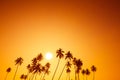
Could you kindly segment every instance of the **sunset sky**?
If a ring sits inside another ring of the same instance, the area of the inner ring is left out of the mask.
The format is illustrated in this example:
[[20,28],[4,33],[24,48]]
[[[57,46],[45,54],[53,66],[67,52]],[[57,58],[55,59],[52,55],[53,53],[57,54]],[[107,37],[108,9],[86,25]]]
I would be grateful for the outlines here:
[[[36,56],[41,52],[44,56],[46,52],[50,52],[53,53],[53,59],[49,61],[51,64],[51,70],[52,70],[49,76],[45,76],[47,80],[50,80],[53,73],[55,69],[57,63],[57,59],[55,58],[57,49],[61,48],[66,52],[70,50],[75,57],[80,58],[83,62],[83,68],[90,68],[94,64],[97,68],[96,77],[95,75],[95,80],[120,80],[120,24],[120,1],[114,0],[101,0],[97,1],[97,0],[92,1],[76,0],[57,1],[49,0],[41,0],[43,1],[38,0],[36,1],[22,0],[16,1],[18,0],[12,0],[4,1],[6,0],[1,0],[0,3],[0,80],[4,80],[6,74],[6,70],[9,66],[10,67],[12,68],[12,72],[8,75],[8,80],[12,80],[13,79],[13,75],[15,72],[16,67],[14,61],[17,57],[22,57],[24,60],[23,64],[19,67],[18,73],[16,79],[16,80],[20,80],[19,77],[22,73],[26,73],[27,71],[26,67],[28,63],[30,63],[32,58]],[[61,63],[60,65],[62,68],[65,61],[61,59]],[[66,74],[64,73],[65,75],[62,76],[61,80],[65,80],[66,78]],[[92,80],[92,72],[91,74],[88,79],[88,80]],[[74,80],[73,71],[71,74],[71,78]],[[47,60],[43,60],[43,64],[48,61]],[[57,79],[59,75],[56,75],[55,79],[58,80]]]

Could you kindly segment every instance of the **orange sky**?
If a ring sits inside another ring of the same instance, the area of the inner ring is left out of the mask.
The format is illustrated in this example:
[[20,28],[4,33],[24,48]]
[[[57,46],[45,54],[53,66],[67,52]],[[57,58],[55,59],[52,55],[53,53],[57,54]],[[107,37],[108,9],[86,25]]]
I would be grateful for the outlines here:
[[[23,57],[24,61],[23,65],[21,67],[22,72],[18,71],[18,76],[24,72],[26,66],[30,60],[40,52],[44,53],[47,52],[51,52],[55,55],[55,51],[59,48],[61,48],[66,51],[70,50],[73,54],[75,56],[77,56],[77,58],[81,58],[84,64],[84,68],[89,67],[93,64],[99,69],[96,73],[96,80],[119,80],[120,78],[119,74],[120,70],[119,68],[120,66],[119,60],[120,52],[120,40],[119,36],[120,32],[120,8],[119,4],[120,4],[118,1],[83,1],[52,1],[48,0],[50,1],[0,1],[0,79],[3,80],[5,76],[6,72],[5,73],[6,68],[11,67],[12,67],[12,72],[8,78],[10,79],[13,78],[14,70],[15,72],[14,60],[19,56]],[[54,59],[50,61],[53,69],[54,68],[56,64],[53,63]],[[51,78],[49,77],[48,76],[48,80]],[[51,77],[52,73],[52,71],[50,75]]]

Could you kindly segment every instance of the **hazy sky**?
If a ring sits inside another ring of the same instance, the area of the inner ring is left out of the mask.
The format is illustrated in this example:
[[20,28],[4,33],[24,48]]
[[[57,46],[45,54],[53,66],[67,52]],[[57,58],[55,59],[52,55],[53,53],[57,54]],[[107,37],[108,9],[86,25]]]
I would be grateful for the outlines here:
[[[12,67],[12,74],[7,78],[11,79],[12,78],[15,71],[14,61],[17,57],[21,56],[24,60],[24,64],[21,66],[21,70],[24,70],[29,61],[35,56],[39,53],[42,52],[43,54],[48,51],[53,53],[54,57],[55,55],[56,49],[61,48],[66,51],[70,50],[73,54],[75,56],[77,56],[77,58],[81,58],[84,64],[84,68],[89,68],[92,64],[96,65],[96,66],[98,70],[96,73],[96,80],[119,80],[120,78],[119,74],[120,70],[119,68],[120,66],[120,31],[120,2],[116,0],[111,1],[107,0],[93,1],[63,1],[65,0],[59,1],[53,1],[49,0],[45,1],[11,1],[7,0],[9,1],[0,1],[0,79],[3,80],[5,76],[6,72],[5,73],[6,68],[11,67]],[[56,64],[51,60],[51,65],[55,67]],[[23,73],[19,71],[17,79],[18,77],[19,79],[19,75]],[[49,77],[48,76],[48,80],[51,78]],[[51,73],[50,77],[52,75],[52,71]]]

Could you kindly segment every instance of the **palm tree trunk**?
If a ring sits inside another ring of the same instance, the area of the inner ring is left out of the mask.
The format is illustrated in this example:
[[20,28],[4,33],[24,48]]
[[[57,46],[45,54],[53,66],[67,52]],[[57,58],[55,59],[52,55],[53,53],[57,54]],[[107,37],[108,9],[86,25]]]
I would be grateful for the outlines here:
[[65,68],[66,64],[65,64],[59,77],[58,80],[60,80],[61,77]]
[[8,75],[8,71],[7,73],[4,80],[6,80]]
[[44,78],[46,74],[45,72],[42,79],[43,80],[44,80]]
[[33,80],[35,75],[34,73],[31,79],[32,80]]
[[83,80],[84,80],[84,74],[83,76]]
[[40,77],[40,80],[41,80],[44,74],[42,73]]
[[13,80],[15,80],[16,75],[18,70],[19,65],[18,64],[14,75]]
[[75,80],[77,80],[76,73],[76,67],[74,65],[75,73]]
[[79,76],[79,72],[78,75],[78,80],[80,80]]
[[95,79],[95,72],[93,72],[93,80]]
[[37,74],[36,72],[35,79],[36,80],[37,76]]
[[86,76],[86,80],[87,80],[87,74]]
[[69,74],[68,77],[69,75],[69,80],[70,80],[70,73],[67,74]]
[[58,59],[58,62],[54,73],[52,77],[52,80],[53,80],[57,70],[60,62],[60,59]]

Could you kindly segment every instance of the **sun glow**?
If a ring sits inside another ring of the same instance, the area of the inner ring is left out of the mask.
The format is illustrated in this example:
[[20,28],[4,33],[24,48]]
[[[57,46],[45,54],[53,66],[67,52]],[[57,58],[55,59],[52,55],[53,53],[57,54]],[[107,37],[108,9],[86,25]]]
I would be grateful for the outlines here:
[[48,52],[45,54],[45,58],[48,60],[51,60],[53,56],[52,53]]

